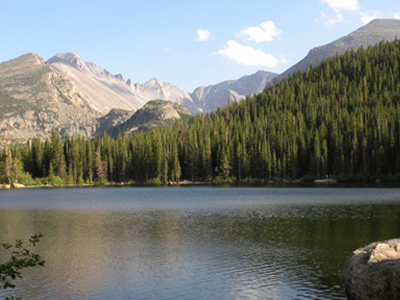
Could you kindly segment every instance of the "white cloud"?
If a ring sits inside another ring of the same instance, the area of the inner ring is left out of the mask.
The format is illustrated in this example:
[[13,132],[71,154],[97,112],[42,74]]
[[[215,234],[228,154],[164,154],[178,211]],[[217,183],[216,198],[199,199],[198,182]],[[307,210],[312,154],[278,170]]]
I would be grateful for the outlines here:
[[212,35],[208,29],[198,29],[197,32],[197,36],[196,40],[201,42],[210,40],[212,36]]
[[361,13],[361,21],[365,24],[366,24],[377,18],[383,18],[384,16],[384,14],[382,12],[374,10],[374,11],[365,12]]
[[[374,19],[378,18],[382,18],[385,16],[382,12],[375,10],[368,11],[363,8],[359,6],[358,0],[320,0],[320,2],[328,4],[330,8],[334,10],[336,14],[336,17],[329,17],[324,13],[321,14],[321,19],[316,21],[319,22],[320,20],[328,27],[333,25],[336,23],[343,21],[343,16],[342,12],[346,11],[354,13],[359,16],[362,23],[366,24]],[[400,17],[400,13],[398,16]]]
[[248,42],[249,41],[253,41],[257,43],[264,42],[268,42],[273,41],[274,37],[280,35],[282,31],[276,27],[274,23],[271,21],[267,21],[262,23],[258,26],[249,27],[242,30],[236,35],[239,38],[244,38],[244,41]]
[[400,12],[396,13],[393,14],[395,19],[399,19],[400,21]]
[[277,58],[270,54],[266,53],[259,49],[255,49],[250,46],[245,46],[240,44],[233,40],[229,40],[226,45],[226,47],[218,51],[217,54],[221,55],[242,65],[251,66],[259,66],[272,67],[276,66],[279,62]]
[[342,21],[343,19],[343,15],[339,12],[337,12],[335,16],[328,16],[327,14],[323,13],[321,13],[321,18],[319,19],[314,20],[318,23],[321,21],[323,22],[325,26],[330,27],[337,23]]
[[358,0],[320,0],[321,2],[326,3],[333,9],[337,12],[342,11],[340,10],[351,11],[358,11],[359,9],[359,5]]

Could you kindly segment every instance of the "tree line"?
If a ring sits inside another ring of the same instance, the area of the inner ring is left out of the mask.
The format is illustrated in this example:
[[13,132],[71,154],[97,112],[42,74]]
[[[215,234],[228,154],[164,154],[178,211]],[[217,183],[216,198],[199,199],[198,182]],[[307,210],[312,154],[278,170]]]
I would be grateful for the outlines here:
[[67,136],[62,140],[54,129],[50,138],[44,141],[36,138],[23,145],[12,145],[4,149],[0,159],[0,181],[10,182],[21,177],[43,182],[56,180],[69,183],[118,182],[143,182],[164,183],[185,180],[210,182],[239,181],[274,181],[323,178],[333,176],[341,180],[354,180],[367,181],[377,179],[400,180],[400,76],[399,72],[400,54],[400,41],[396,40],[356,50],[350,50],[289,76],[278,83],[272,84],[262,93],[251,96],[208,114],[197,115],[184,122],[177,121],[174,125],[154,129],[146,133],[120,134],[115,140],[106,134],[102,138],[89,139]]

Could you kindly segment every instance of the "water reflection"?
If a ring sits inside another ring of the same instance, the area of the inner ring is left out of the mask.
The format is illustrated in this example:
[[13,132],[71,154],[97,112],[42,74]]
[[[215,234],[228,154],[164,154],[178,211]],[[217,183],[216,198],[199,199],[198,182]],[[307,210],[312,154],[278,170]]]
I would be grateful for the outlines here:
[[41,231],[45,237],[36,250],[46,258],[46,268],[30,271],[19,285],[19,295],[27,299],[313,299],[344,299],[339,276],[345,259],[352,250],[373,241],[400,236],[400,202],[397,189],[370,190],[344,189],[223,189],[201,188],[167,189],[120,189],[98,189],[38,190],[30,191],[28,200],[26,191],[0,192],[0,240],[9,241]]

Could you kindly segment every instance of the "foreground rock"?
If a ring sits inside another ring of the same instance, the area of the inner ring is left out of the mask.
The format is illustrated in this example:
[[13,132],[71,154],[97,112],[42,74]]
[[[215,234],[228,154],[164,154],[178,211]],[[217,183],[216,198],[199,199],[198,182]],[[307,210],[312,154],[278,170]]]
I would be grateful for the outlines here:
[[400,299],[400,238],[381,242],[377,242],[356,250],[349,256],[345,264],[342,276],[347,297],[352,300],[377,299]]

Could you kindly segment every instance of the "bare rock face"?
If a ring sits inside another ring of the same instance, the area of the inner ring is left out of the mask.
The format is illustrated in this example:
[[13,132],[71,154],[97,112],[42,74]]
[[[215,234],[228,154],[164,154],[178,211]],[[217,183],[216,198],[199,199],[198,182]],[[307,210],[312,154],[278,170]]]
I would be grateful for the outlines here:
[[96,119],[101,116],[99,112],[94,111],[89,104],[81,95],[73,82],[56,71],[37,54],[31,53],[0,64],[0,141],[24,142],[35,137],[48,138],[53,127],[61,134],[91,136],[96,125]]
[[362,46],[366,48],[371,45],[372,46],[382,41],[392,41],[400,36],[400,20],[390,19],[375,19],[368,24],[349,34],[328,44],[312,49],[306,57],[296,64],[274,79],[277,82],[284,78],[301,70],[305,71],[309,64],[315,65],[315,63],[342,53],[349,49],[356,49]]
[[185,106],[195,114],[202,111],[194,104],[188,92],[184,91],[169,83],[154,78],[143,84],[134,84],[129,78],[126,82],[121,74],[114,75],[98,66],[97,64],[86,62],[76,53],[60,53],[48,60],[48,64],[73,82],[79,91],[83,98],[87,100],[90,105],[95,111],[99,111],[104,115],[112,109],[135,110],[140,108],[149,101],[156,99],[160,99],[169,100]]
[[400,238],[386,241],[373,243],[363,248],[355,250],[348,258],[345,264],[342,276],[347,297],[351,300],[357,300],[400,299]]
[[154,127],[163,126],[175,121],[189,118],[192,115],[188,109],[183,106],[178,104],[174,102],[163,100],[154,100],[150,101],[132,115],[127,121],[108,130],[107,131],[110,135],[116,137],[120,132],[124,132],[131,133],[137,131],[147,131]]
[[263,71],[258,71],[257,73],[239,78],[240,79],[226,81],[213,85],[197,87],[191,95],[191,97],[197,106],[202,108],[203,111],[208,112],[215,110],[219,107],[223,107],[227,105],[228,102],[237,101],[244,98],[249,95],[261,93],[270,81],[277,76],[277,74]]

